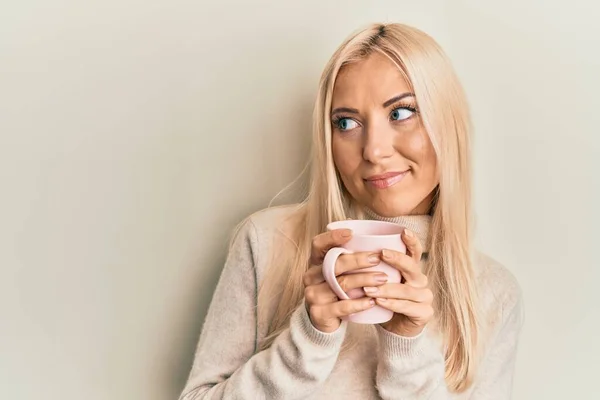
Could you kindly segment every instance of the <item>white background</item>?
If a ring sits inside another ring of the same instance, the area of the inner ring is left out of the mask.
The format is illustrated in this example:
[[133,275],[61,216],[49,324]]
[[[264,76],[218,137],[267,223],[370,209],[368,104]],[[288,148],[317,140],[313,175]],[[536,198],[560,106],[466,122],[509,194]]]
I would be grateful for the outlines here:
[[371,21],[397,21],[412,24],[432,34],[449,52],[466,87],[475,119],[475,193],[479,246],[512,269],[524,289],[527,319],[521,340],[514,399],[595,398],[600,350],[596,333],[600,324],[597,243],[598,212],[600,53],[599,5],[581,0],[431,1],[223,1],[219,2],[115,0],[103,1],[2,1],[0,10],[0,399],[63,399],[160,400],[177,398],[187,376],[203,319],[221,268],[230,231],[242,217],[261,208],[301,171],[307,156],[312,105],[321,69],[338,44],[353,30]]

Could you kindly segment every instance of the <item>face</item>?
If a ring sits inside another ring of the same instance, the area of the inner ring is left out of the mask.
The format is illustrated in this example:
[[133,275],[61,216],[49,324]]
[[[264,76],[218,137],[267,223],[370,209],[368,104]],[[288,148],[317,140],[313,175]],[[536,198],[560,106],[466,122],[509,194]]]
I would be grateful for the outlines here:
[[331,113],[333,154],[336,167],[347,190],[360,205],[370,208],[381,216],[388,217],[413,214],[424,214],[429,213],[438,179],[436,156],[430,140],[421,122],[415,98],[408,83],[396,65],[383,55],[375,53],[364,60],[344,67],[338,75],[334,88]]

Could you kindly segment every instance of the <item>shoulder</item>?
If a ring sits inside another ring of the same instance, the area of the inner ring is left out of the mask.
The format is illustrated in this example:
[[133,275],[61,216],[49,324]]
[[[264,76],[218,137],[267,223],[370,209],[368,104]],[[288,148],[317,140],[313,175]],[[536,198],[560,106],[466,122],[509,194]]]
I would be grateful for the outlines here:
[[252,254],[255,264],[265,260],[263,255],[268,253],[274,245],[274,241],[279,238],[283,238],[289,241],[293,235],[294,228],[298,225],[297,222],[301,216],[302,204],[292,204],[283,206],[271,207],[258,211],[248,216],[238,224],[233,233],[230,250],[233,250],[240,246],[247,247]]
[[473,265],[475,272],[476,283],[483,312],[490,323],[494,324],[516,315],[519,322],[522,318],[522,290],[517,280],[508,268],[493,258],[481,252],[475,252],[473,260]]
[[262,282],[271,265],[284,266],[297,249],[298,227],[302,226],[301,222],[304,214],[303,204],[293,204],[284,206],[270,207],[256,212],[248,216],[239,224],[237,232],[234,236],[231,250],[235,253],[235,248],[241,243],[246,250],[246,260],[252,260],[252,265],[258,283]]
[[257,235],[272,235],[274,231],[285,229],[286,225],[290,224],[294,216],[298,214],[302,208],[302,204],[291,204],[293,205],[288,205],[266,208],[254,213],[247,218],[248,222],[253,226],[256,231]]

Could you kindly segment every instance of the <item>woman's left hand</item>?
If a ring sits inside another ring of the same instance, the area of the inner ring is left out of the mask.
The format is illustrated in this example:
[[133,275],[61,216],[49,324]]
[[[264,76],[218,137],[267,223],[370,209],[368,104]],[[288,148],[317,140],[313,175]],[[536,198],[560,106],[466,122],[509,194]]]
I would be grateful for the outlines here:
[[377,304],[395,313],[392,319],[381,326],[385,329],[400,336],[411,337],[419,335],[428,322],[432,319],[434,314],[433,303],[433,293],[428,287],[428,280],[421,270],[422,245],[417,237],[411,232],[405,229],[402,235],[402,239],[407,248],[407,254],[386,249],[382,251],[382,260],[389,265],[398,269],[403,277],[403,282],[386,284],[375,288],[368,287],[364,288],[366,295],[376,299]]

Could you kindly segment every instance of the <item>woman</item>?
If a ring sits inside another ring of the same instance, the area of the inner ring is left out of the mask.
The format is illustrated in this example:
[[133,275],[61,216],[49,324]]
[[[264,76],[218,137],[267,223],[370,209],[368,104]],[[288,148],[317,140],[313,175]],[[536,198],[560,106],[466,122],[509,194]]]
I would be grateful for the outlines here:
[[[348,38],[335,53],[323,72],[315,110],[310,194],[301,205],[267,209],[247,218],[237,233],[204,324],[193,367],[181,399],[510,399],[517,342],[522,322],[521,291],[511,274],[503,266],[471,249],[471,192],[469,119],[465,97],[447,57],[432,38],[420,31],[401,24],[372,25]],[[328,222],[349,218],[393,221],[408,228],[401,237],[408,249],[406,255],[389,250],[376,254],[358,253],[340,256],[335,267],[339,282],[344,289],[364,288],[365,298],[340,301],[324,282],[320,265],[327,250],[349,240],[353,232],[341,230],[323,233]],[[392,320],[379,326],[343,323],[341,317],[372,307],[377,304],[395,312]],[[370,266],[382,260],[400,270],[404,280],[399,284],[386,284],[385,275],[367,273],[339,276],[343,272]]]

